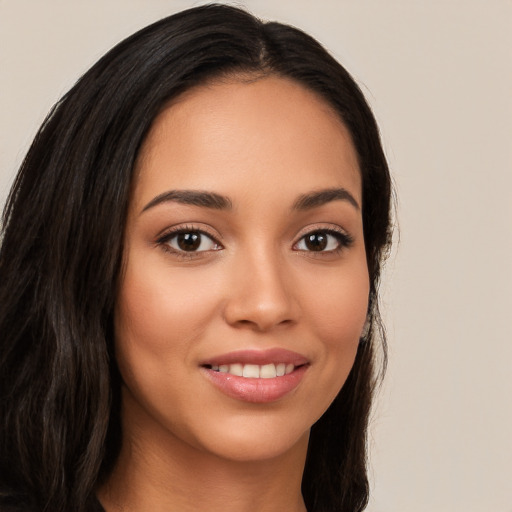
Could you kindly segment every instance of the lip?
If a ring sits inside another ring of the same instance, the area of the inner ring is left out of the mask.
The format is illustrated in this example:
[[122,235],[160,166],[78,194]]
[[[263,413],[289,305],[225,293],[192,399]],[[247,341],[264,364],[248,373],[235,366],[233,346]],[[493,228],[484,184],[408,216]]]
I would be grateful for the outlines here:
[[[298,353],[284,349],[276,348],[268,350],[243,350],[215,356],[201,363],[201,370],[208,380],[222,393],[234,399],[252,403],[268,403],[277,401],[295,390],[300,383],[309,366],[309,360]],[[211,370],[211,365],[235,364],[233,363],[264,365],[272,363],[276,364],[280,363],[293,364],[297,367],[290,373],[276,378],[251,378],[241,377],[226,373]]]
[[276,364],[278,363],[293,364],[298,367],[309,363],[308,359],[301,354],[288,350],[280,348],[275,348],[266,350],[241,350],[211,357],[199,363],[201,366],[231,364],[237,363],[263,365],[272,363]]

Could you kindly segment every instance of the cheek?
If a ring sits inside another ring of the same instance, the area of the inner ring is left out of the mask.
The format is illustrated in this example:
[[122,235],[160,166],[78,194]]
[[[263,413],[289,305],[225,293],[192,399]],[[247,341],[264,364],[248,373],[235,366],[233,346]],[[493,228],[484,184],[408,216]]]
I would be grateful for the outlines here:
[[303,294],[307,301],[310,312],[310,317],[321,336],[326,342],[335,346],[351,341],[358,342],[367,316],[369,289],[369,279],[366,265],[361,262],[356,265],[352,265],[347,269],[341,269],[338,275],[318,276],[312,281],[316,283],[315,293]]
[[192,279],[186,273],[174,272],[149,265],[138,267],[137,273],[128,268],[124,278],[118,299],[118,307],[116,313],[116,337],[124,343],[129,340],[144,346],[145,351],[154,351],[158,358],[168,352],[176,352],[189,345],[192,339],[196,339],[210,317],[215,314],[216,297],[215,292],[216,287],[200,272]]
[[127,391],[135,399],[128,402],[135,411],[140,406],[153,417],[160,418],[161,423],[168,423],[166,404],[172,402],[175,409],[184,401],[192,403],[195,398],[181,388],[181,383],[190,382],[194,377],[194,351],[212,317],[216,315],[216,286],[204,286],[206,276],[198,274],[194,279],[190,279],[190,272],[173,272],[164,264],[136,264],[137,260],[133,257],[131,266],[127,265],[118,295],[115,319],[116,360]]
[[360,339],[367,315],[369,288],[369,280],[366,265],[361,264],[353,267],[350,272],[342,272],[335,280],[334,278],[317,281],[319,292],[310,296],[310,315],[311,327],[323,344],[323,350],[320,357],[321,365],[324,369],[320,378],[319,384],[325,391],[323,407],[325,410],[342,387],[353,365]]
[[[215,287],[194,286],[195,280],[183,278],[183,273],[170,271],[157,265],[139,265],[135,268],[127,266],[119,293],[115,317],[115,335],[117,363],[126,388],[136,399],[130,403],[140,405],[154,417],[159,417],[166,410],[165,403],[172,402],[176,408],[182,400],[194,400],[189,394],[180,392],[181,383],[188,382],[194,378],[193,372],[194,350],[215,313]],[[200,284],[203,278],[198,276]]]

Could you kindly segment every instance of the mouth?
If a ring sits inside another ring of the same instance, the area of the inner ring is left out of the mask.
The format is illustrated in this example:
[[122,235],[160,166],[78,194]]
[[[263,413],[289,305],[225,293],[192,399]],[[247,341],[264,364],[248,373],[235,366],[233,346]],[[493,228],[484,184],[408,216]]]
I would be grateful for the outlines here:
[[293,363],[271,363],[263,365],[235,363],[234,364],[212,365],[206,365],[204,367],[213,371],[246,378],[269,379],[279,377],[290,374],[297,368],[304,365],[295,366]]
[[284,349],[273,349],[265,351],[239,351],[212,358],[200,365],[204,374],[215,387],[224,394],[231,398],[252,403],[265,403],[277,401],[294,391],[299,385],[310,364],[304,356]]

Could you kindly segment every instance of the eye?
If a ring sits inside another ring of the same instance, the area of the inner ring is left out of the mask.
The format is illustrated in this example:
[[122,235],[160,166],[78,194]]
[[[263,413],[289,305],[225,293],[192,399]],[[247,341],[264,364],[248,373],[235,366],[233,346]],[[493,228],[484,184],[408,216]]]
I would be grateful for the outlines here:
[[312,252],[331,252],[339,250],[344,247],[350,246],[352,242],[352,238],[347,234],[331,230],[317,230],[304,235],[294,247],[296,250]]
[[158,243],[163,244],[173,251],[182,253],[183,252],[193,253],[196,252],[213,251],[218,250],[222,247],[213,238],[202,231],[198,230],[180,230],[169,233],[158,240]]

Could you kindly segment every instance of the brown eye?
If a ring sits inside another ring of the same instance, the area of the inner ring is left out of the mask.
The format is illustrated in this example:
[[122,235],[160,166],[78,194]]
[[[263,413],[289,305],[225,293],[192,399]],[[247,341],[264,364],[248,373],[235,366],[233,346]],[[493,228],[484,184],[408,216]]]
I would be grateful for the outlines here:
[[319,232],[317,233],[309,234],[304,238],[304,242],[307,249],[311,251],[323,251],[327,247],[328,239],[328,234]]
[[216,250],[220,249],[219,244],[211,238],[211,237],[200,231],[179,231],[181,232],[176,232],[166,237],[161,242],[167,245],[176,252],[199,252]]
[[176,240],[177,245],[181,250],[186,251],[196,251],[200,247],[201,243],[201,235],[198,233],[181,233],[177,235]]
[[347,234],[335,231],[327,230],[325,231],[314,231],[304,235],[294,247],[295,250],[310,252],[333,252],[342,248],[350,246],[352,243],[352,238]]

